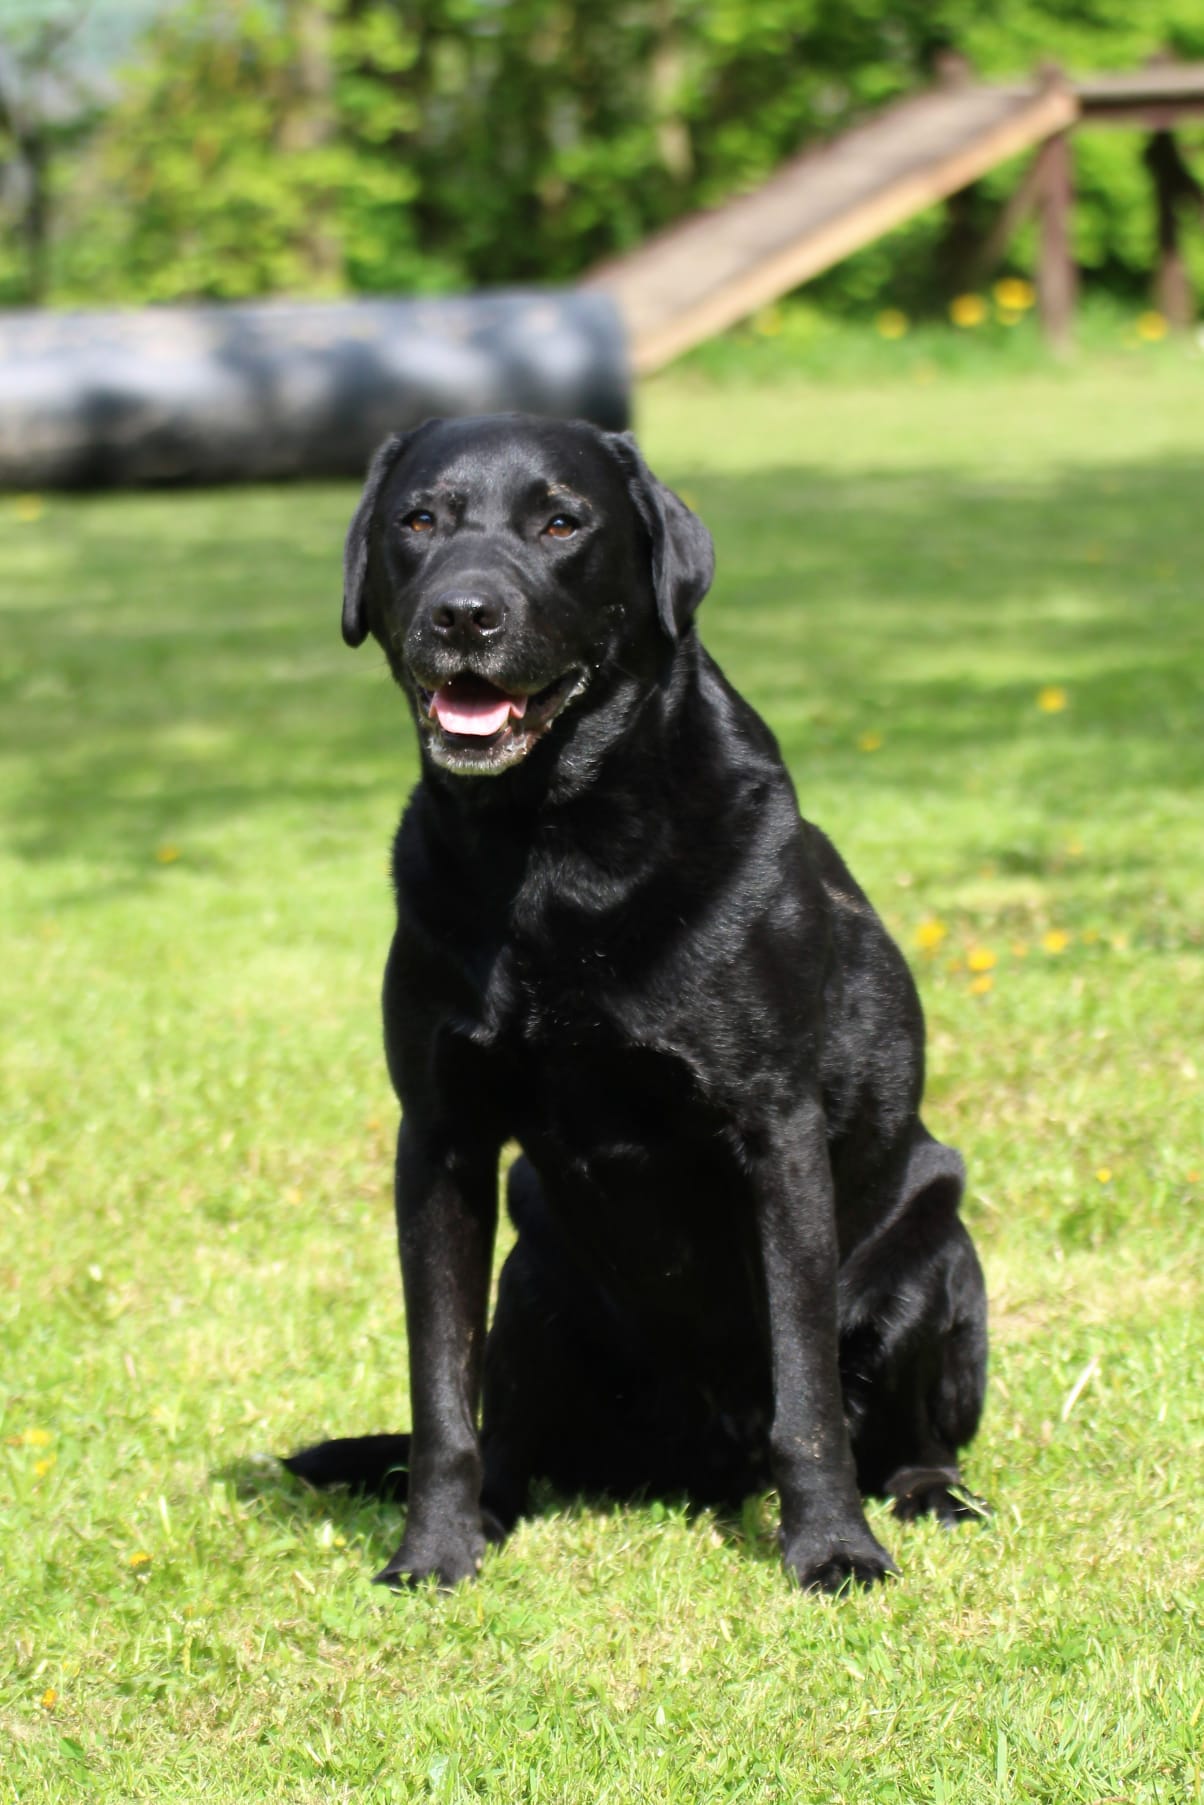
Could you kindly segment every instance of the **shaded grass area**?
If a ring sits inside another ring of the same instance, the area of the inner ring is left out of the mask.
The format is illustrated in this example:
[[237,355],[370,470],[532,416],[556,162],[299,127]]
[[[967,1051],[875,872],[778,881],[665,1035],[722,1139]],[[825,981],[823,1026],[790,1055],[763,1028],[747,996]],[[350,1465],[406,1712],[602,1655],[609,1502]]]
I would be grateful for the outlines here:
[[[848,318],[826,311],[814,290],[765,307],[745,322],[695,347],[675,365],[674,380],[696,376],[723,385],[763,387],[803,381],[821,388],[962,381],[973,384],[1035,379],[1048,383],[1063,375],[1073,387],[1079,388],[1079,362],[1059,360],[1043,334],[1035,307],[1035,292],[1021,282],[1022,310],[1014,309],[1017,286],[1014,277],[957,300],[938,316],[910,318],[896,307]],[[1188,380],[1199,380],[1203,346],[1198,333],[1175,332],[1147,305],[1087,291],[1076,308],[1073,336],[1077,354],[1126,381],[1186,371]],[[959,314],[963,323],[950,327],[950,316]]]
[[600,1509],[550,1499],[469,1591],[392,1599],[365,1584],[399,1534],[397,1510],[306,1495],[263,1456],[318,1433],[405,1426],[405,1362],[388,1193],[393,1111],[379,1050],[375,995],[389,928],[386,845],[415,764],[402,711],[371,648],[352,658],[337,639],[338,551],[353,492],[327,487],[0,504],[0,802],[5,814],[0,1274],[4,1632],[0,1647],[1,1798],[462,1800],[1180,1801],[1202,1794],[1200,1256],[1203,852],[1200,833],[1204,427],[1196,372],[1166,365],[918,387],[716,388],[688,372],[650,386],[642,401],[647,451],[712,524],[721,558],[704,637],[778,730],[806,811],[833,834],[917,965],[930,1024],[929,1124],[968,1156],[971,1220],[989,1271],[995,1340],[988,1417],[967,1472],[998,1508],[989,1528],[955,1536],[872,1517],[905,1571],[902,1584],[832,1604],[790,1593],[775,1562],[773,1500],[753,1500],[738,1521],[640,1505]]

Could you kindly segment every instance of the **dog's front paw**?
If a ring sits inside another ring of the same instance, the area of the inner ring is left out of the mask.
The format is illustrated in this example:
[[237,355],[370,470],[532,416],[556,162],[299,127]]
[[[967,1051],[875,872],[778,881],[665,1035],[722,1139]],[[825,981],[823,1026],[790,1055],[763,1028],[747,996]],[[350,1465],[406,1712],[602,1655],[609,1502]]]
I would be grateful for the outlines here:
[[899,1572],[889,1554],[876,1540],[865,1523],[853,1521],[839,1526],[805,1528],[782,1540],[782,1549],[785,1568],[804,1590],[836,1593],[853,1584],[869,1586]]
[[373,1582],[400,1591],[434,1577],[440,1589],[449,1589],[466,1580],[475,1579],[480,1571],[485,1545],[485,1538],[480,1525],[457,1532],[445,1532],[438,1536],[406,1536],[388,1563],[374,1578]]

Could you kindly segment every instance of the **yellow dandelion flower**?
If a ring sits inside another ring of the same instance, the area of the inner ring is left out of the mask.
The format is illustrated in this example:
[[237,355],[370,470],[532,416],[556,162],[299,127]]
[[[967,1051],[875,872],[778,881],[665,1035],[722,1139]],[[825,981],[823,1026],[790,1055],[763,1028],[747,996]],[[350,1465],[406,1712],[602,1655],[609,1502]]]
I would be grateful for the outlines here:
[[1150,343],[1161,341],[1168,335],[1168,324],[1164,316],[1157,311],[1151,310],[1140,315],[1135,325],[1135,331],[1138,339],[1143,342]]
[[934,952],[946,938],[948,931],[947,924],[935,917],[930,917],[921,922],[916,929],[915,940],[917,947],[924,952]]
[[997,963],[997,955],[989,949],[981,947],[974,947],[968,952],[966,961],[969,971],[977,973],[985,973],[991,971]]
[[157,848],[154,855],[157,862],[164,864],[176,862],[181,856],[179,848],[172,844],[164,844]]
[[150,1564],[152,1557],[150,1553],[139,1549],[130,1555],[128,1564],[132,1568],[137,1569]]
[[54,1688],[48,1687],[41,1696],[40,1703],[42,1709],[49,1711],[53,1709],[57,1703],[58,1697],[57,1691]]
[[1071,937],[1067,932],[1059,929],[1052,929],[1043,934],[1042,945],[1045,951],[1054,955],[1062,954],[1069,945]]
[[45,1477],[56,1464],[56,1455],[52,1453],[41,1458],[34,1463],[34,1471],[37,1478]]
[[871,753],[881,748],[883,744],[883,738],[881,734],[871,730],[862,733],[858,738],[857,745],[862,752]]
[[1017,315],[1031,308],[1035,303],[1036,295],[1034,286],[1025,279],[1014,277],[1004,277],[995,283],[992,291],[994,298],[1001,309]]
[[44,511],[44,503],[40,495],[33,494],[15,496],[12,506],[16,518],[23,523],[32,523],[40,519]]
[[909,331],[909,320],[905,313],[895,308],[888,308],[879,312],[875,321],[876,330],[881,337],[888,340],[899,340]]
[[1038,693],[1036,700],[1037,706],[1042,712],[1051,713],[1061,712],[1067,708],[1069,699],[1068,693],[1063,687],[1051,685],[1043,687]]
[[979,294],[966,293],[955,297],[949,306],[949,314],[952,321],[957,327],[965,329],[978,327],[986,319],[988,310],[986,302]]
[[1111,1180],[1113,1175],[1111,1168],[1104,1166],[1100,1166],[1097,1170],[1095,1175],[1098,1182],[1102,1185],[1108,1184]]
[[53,1438],[51,1432],[42,1427],[31,1427],[22,1432],[20,1439],[25,1445],[42,1447],[49,1446]]
[[971,994],[982,995],[987,993],[993,988],[994,978],[988,974],[983,974],[973,978],[969,986]]

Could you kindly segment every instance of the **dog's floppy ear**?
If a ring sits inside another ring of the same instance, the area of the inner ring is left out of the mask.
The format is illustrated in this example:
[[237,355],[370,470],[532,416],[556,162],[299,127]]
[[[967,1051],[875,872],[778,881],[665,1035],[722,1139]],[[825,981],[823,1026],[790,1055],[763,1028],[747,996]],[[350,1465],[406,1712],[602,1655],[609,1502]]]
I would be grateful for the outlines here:
[[408,432],[391,436],[376,451],[369,466],[364,489],[347,533],[344,550],[344,589],[342,613],[342,635],[348,646],[358,647],[368,634],[365,600],[365,591],[372,518],[383,486],[393,467],[414,434]]
[[674,492],[656,478],[648,468],[631,433],[608,435],[627,476],[630,492],[651,536],[653,582],[660,624],[670,639],[677,640],[685,631],[713,579],[715,560],[713,541],[707,528]]

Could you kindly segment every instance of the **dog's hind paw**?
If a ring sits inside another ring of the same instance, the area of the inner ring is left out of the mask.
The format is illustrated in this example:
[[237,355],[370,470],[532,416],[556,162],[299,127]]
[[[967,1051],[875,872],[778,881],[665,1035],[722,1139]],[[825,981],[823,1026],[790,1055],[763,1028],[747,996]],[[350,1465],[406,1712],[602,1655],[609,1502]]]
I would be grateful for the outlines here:
[[901,1521],[913,1521],[924,1515],[932,1515],[946,1527],[954,1527],[964,1522],[988,1520],[992,1514],[990,1504],[967,1489],[956,1467],[912,1467],[897,1470],[886,1483],[885,1490],[893,1500],[893,1514]]

